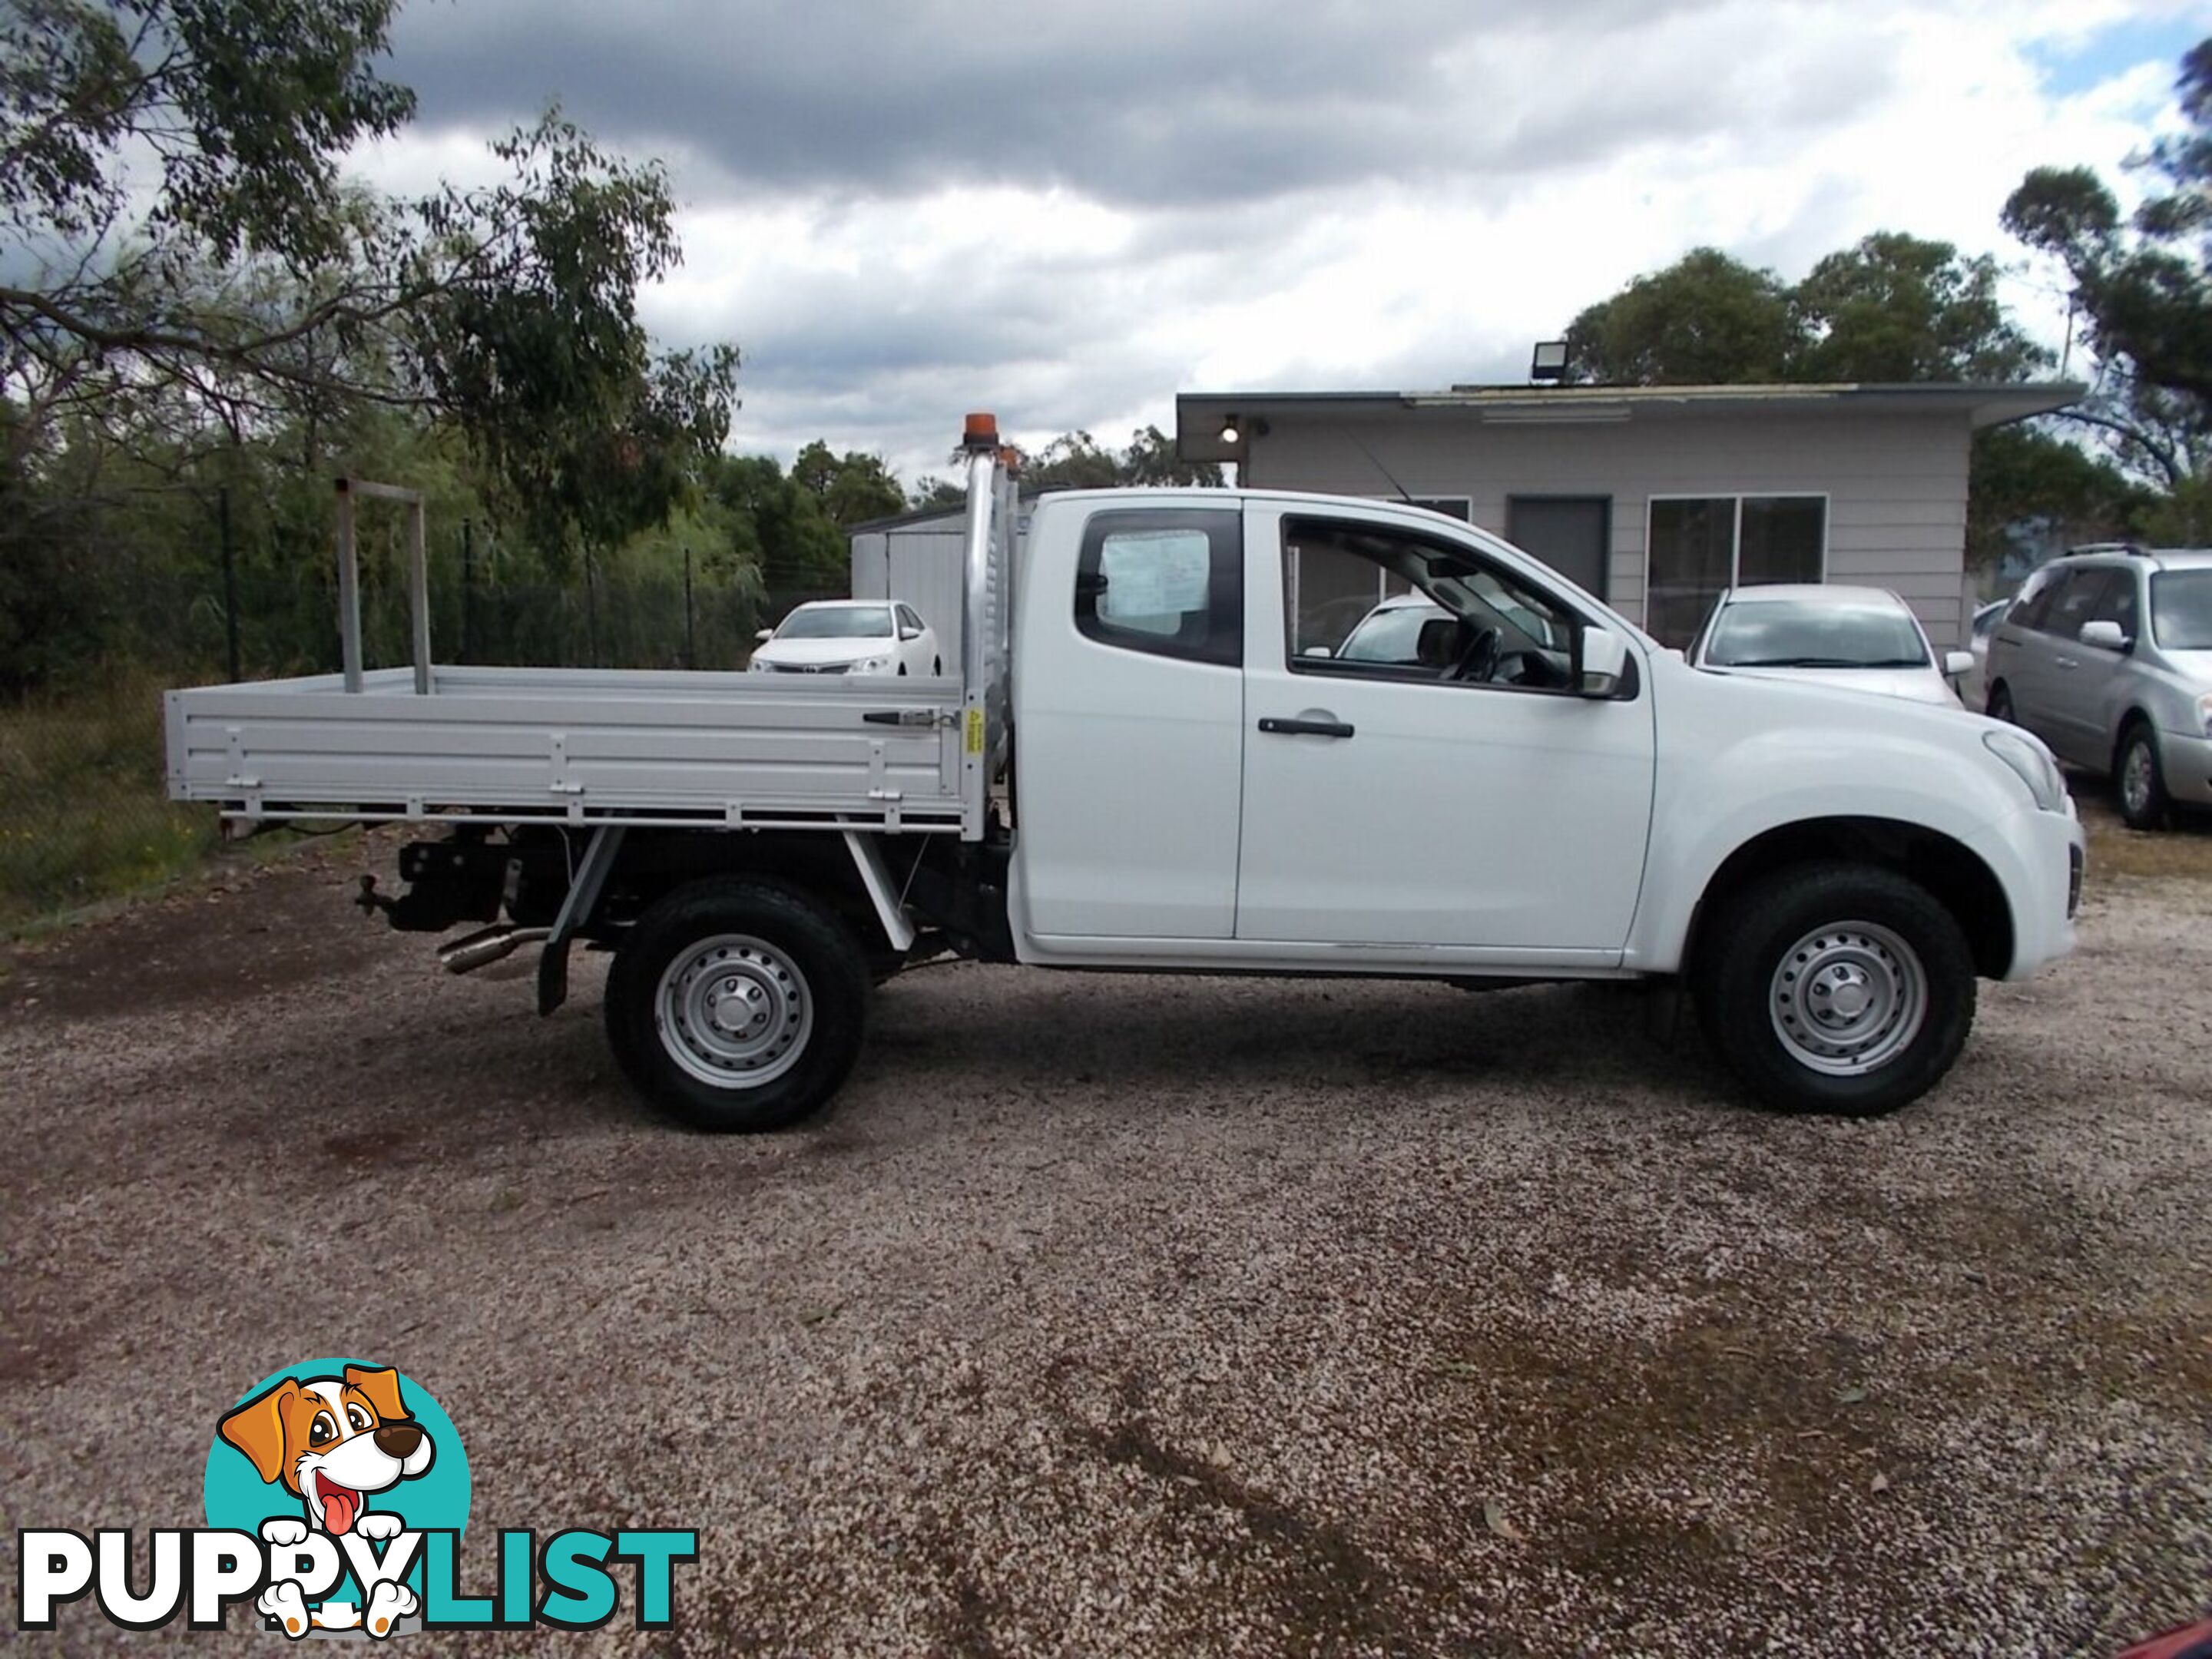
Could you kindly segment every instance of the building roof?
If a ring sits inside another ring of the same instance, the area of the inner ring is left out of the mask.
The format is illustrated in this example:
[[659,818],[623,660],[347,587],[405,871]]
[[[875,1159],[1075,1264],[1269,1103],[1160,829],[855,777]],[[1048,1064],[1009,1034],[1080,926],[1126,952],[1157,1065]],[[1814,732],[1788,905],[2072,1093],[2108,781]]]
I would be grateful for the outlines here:
[[1220,441],[1224,422],[1233,414],[1247,427],[1259,420],[1370,420],[1411,411],[1449,412],[1496,424],[1592,424],[1748,415],[1762,417],[1844,412],[1870,415],[1957,413],[1977,429],[2063,410],[2084,396],[2087,388],[2075,382],[1758,385],[1705,386],[1457,386],[1431,392],[1273,392],[1184,393],[1176,398],[1177,455],[1198,462],[1238,460],[1237,447]]

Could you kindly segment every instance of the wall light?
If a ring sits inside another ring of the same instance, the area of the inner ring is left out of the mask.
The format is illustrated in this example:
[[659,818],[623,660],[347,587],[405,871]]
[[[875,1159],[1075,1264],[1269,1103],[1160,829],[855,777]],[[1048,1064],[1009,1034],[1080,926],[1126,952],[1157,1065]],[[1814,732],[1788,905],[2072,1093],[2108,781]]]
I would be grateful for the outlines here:
[[1225,447],[1234,447],[1241,441],[1242,438],[1239,424],[1239,416],[1232,412],[1225,417],[1219,435],[1219,441]]
[[1568,341],[1561,339],[1537,343],[1534,349],[1529,378],[1532,382],[1558,382],[1565,380],[1569,361]]

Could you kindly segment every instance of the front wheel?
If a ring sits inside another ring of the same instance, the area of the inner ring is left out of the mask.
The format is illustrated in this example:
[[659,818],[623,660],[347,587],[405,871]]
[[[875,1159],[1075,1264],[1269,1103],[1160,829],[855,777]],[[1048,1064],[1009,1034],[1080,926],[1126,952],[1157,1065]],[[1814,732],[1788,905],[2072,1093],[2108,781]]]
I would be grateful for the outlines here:
[[626,1075],[655,1105],[691,1127],[714,1132],[758,1132],[783,1127],[810,1114],[833,1096],[854,1064],[864,1033],[869,986],[868,956],[840,917],[802,892],[770,883],[726,878],[697,882],[669,894],[647,909],[621,942],[607,980],[605,1016],[610,1042]]
[[2164,782],[2156,740],[2153,729],[2138,719],[2123,737],[2115,772],[2122,816],[2130,829],[2151,832],[2162,827],[2168,816],[2169,799]]
[[2012,697],[2008,687],[2001,682],[1990,690],[1987,702],[1985,712],[1990,718],[2010,724],[2017,723]]
[[1978,984],[1971,950],[1956,919],[1918,884],[1879,866],[1820,863],[1779,871],[1733,894],[1709,921],[1695,988],[1700,1018],[1711,1043],[1758,1098],[1778,1109],[1866,1118],[1896,1110],[1933,1088],[1956,1060],[1972,1022]]

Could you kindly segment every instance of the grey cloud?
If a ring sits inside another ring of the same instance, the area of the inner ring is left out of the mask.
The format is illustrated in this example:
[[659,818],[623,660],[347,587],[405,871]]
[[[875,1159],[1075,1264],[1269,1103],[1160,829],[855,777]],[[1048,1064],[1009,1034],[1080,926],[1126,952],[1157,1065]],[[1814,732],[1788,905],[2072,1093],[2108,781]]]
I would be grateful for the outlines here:
[[[928,0],[860,0],[805,6],[687,0],[616,8],[599,0],[469,0],[403,12],[393,71],[419,90],[426,124],[522,120],[555,95],[585,125],[635,149],[684,150],[733,194],[854,191],[895,196],[952,184],[1058,185],[1115,204],[1221,204],[1372,179],[1543,171],[1632,143],[1717,131],[1746,116],[1788,124],[1863,94],[1881,67],[1871,40],[1855,66],[1799,66],[1766,74],[1756,40],[1689,76],[1654,74],[1639,45],[1655,29],[1710,15],[1720,0],[1523,0],[1508,6],[1437,0],[1285,5],[1278,0],[1220,0],[1207,5],[1094,0],[999,15]],[[1526,69],[1532,52],[1545,67],[1534,85]]]
[[[416,0],[401,13],[392,73],[418,89],[424,130],[526,121],[550,100],[623,150],[671,158],[681,198],[701,205],[800,203],[848,243],[847,209],[896,224],[884,201],[963,185],[1057,186],[1128,214],[1129,240],[1107,253],[1005,252],[972,259],[687,284],[648,299],[648,323],[672,345],[732,337],[746,349],[732,447],[789,454],[813,436],[879,451],[907,477],[939,471],[960,411],[993,406],[1025,439],[1084,425],[1115,444],[1143,421],[1171,426],[1173,393],[1191,385],[1193,363],[1152,338],[1154,317],[1200,314],[1243,291],[1266,295],[1380,183],[1429,191],[1438,212],[1494,210],[1561,173],[1647,143],[1702,146],[1717,155],[1783,148],[1788,129],[1848,116],[1893,73],[1894,45],[1868,34],[1811,59],[1788,29],[1746,27],[1801,6],[1796,0],[1083,0],[997,15],[929,0],[848,0],[803,6],[689,0],[610,6],[602,0]],[[1519,377],[1527,346],[1504,349],[1473,301],[1469,314],[1382,362],[1348,367],[1326,338],[1290,339],[1255,387],[1353,384],[1405,386]],[[1562,295],[1563,324],[1598,292]]]

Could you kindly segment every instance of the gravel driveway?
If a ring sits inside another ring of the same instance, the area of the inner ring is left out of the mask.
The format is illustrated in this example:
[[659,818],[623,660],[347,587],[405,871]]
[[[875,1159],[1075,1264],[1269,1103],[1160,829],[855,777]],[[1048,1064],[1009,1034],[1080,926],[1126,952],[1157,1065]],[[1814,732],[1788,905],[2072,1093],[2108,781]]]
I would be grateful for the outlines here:
[[[459,981],[346,905],[361,851],[338,843],[210,892],[173,896],[13,957],[0,983],[0,1119],[9,1150],[0,1279],[0,1524],[193,1526],[215,1417],[256,1377],[308,1355],[352,1352],[398,1364],[433,1390],[467,1438],[478,1526],[697,1525],[702,1559],[678,1574],[675,1632],[475,1638],[470,1650],[857,1653],[2099,1654],[2212,1603],[2212,882],[2108,880],[2092,891],[2079,955],[2026,987],[1989,988],[1966,1058],[1938,1095],[1879,1125],[1778,1119],[1738,1106],[1695,1043],[1654,1048],[1633,994],[1544,988],[1472,997],[1433,986],[1060,976],[964,966],[919,970],[880,994],[868,1054],[833,1117],[773,1139],[709,1140],[662,1127],[619,1085],[599,1038],[595,959],[559,1017],[536,1021],[521,961]],[[82,1605],[30,1645],[106,1653],[118,1638]]]

